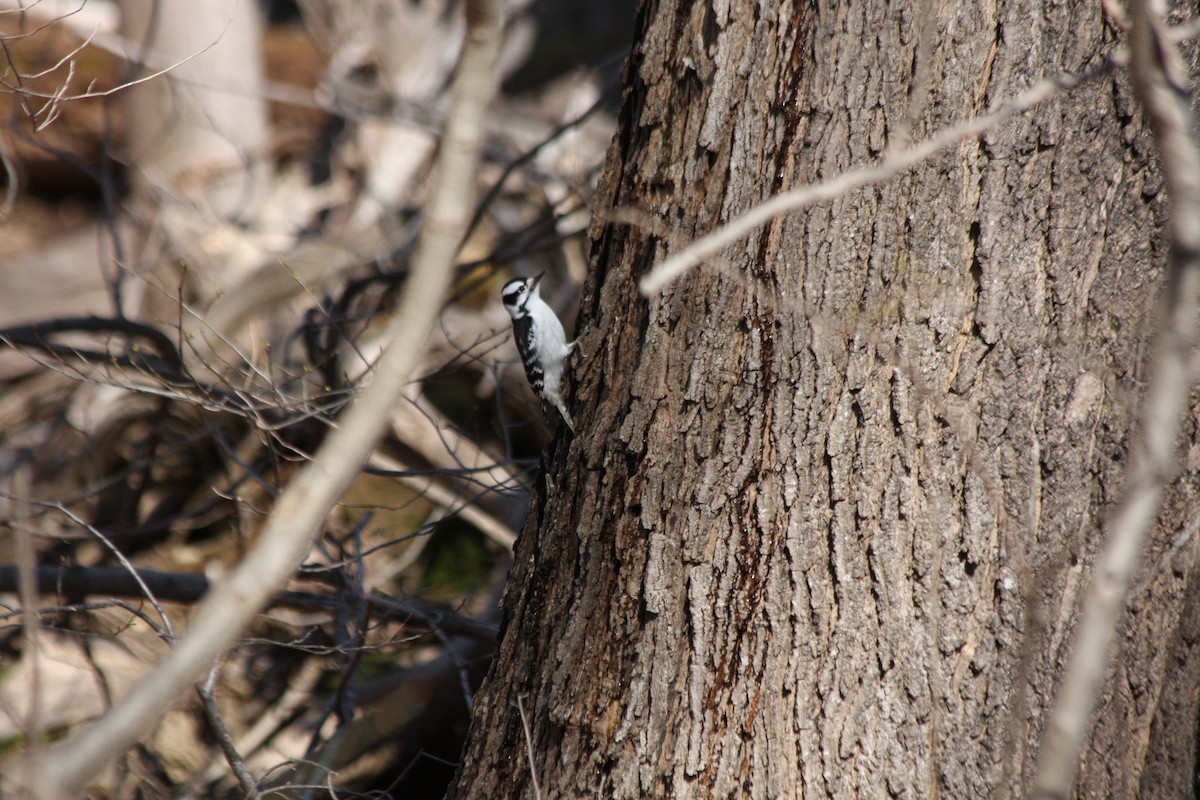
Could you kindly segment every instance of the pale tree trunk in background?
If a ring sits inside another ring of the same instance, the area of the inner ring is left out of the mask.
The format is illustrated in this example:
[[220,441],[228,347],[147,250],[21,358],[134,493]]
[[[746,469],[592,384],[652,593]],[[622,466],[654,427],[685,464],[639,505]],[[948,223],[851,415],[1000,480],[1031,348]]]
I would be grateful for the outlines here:
[[[123,34],[145,68],[135,78],[173,66],[164,78],[151,80],[128,92],[129,156],[136,168],[133,176],[147,189],[174,192],[203,185],[209,190],[216,214],[232,214],[246,201],[246,182],[265,170],[268,126],[263,90],[260,18],[256,3],[239,0],[209,0],[201,4],[180,0],[126,0],[121,3]],[[213,182],[214,176],[226,171],[231,179]]]
[[[270,179],[269,127],[264,96],[260,14],[257,3],[240,0],[214,0],[196,4],[183,0],[124,0],[121,4],[123,34],[131,51],[126,56],[143,67],[130,73],[133,80],[168,69],[166,73],[128,90],[124,95],[128,134],[126,159],[130,167],[134,218],[153,221],[153,229],[129,238],[123,266],[145,275],[179,259],[191,267],[188,277],[193,299],[207,300],[233,287],[264,258],[261,242],[252,236],[263,215],[263,203]],[[158,290],[141,295],[146,286],[136,281],[130,285],[135,297],[145,297],[144,314],[179,315],[174,304],[182,279],[170,269],[157,275]]]
[[[248,257],[244,233],[226,220],[253,221],[259,209],[257,203],[269,179],[269,129],[264,95],[259,10],[252,0],[120,0],[120,39],[111,45],[128,62],[121,83],[136,81],[166,70],[164,74],[125,89],[110,98],[124,116],[125,124],[114,124],[111,131],[132,190],[123,195],[113,174],[99,176],[112,206],[105,226],[77,230],[22,258],[3,253],[4,290],[0,299],[0,318],[10,324],[58,316],[123,314],[129,318],[177,320],[180,276],[173,271],[150,275],[181,256],[191,264],[193,281],[207,279],[209,293],[230,289]],[[0,357],[0,375],[18,374],[30,367],[27,359],[5,356]],[[54,19],[49,4],[23,4],[31,10],[52,15],[46,18],[31,17],[31,26],[42,26]],[[88,23],[76,30],[81,39],[95,36],[109,47],[111,38]],[[147,291],[148,283],[130,278],[130,272],[157,283],[158,291]],[[130,218],[145,221],[150,234],[130,222]]]
[[[1123,74],[1096,79],[894,179],[776,222],[646,302],[634,283],[668,253],[773,194],[872,162],[907,133],[914,142],[996,105],[1046,76],[1095,68],[1116,42],[1097,5],[936,6],[858,2],[823,11],[806,4],[704,4],[643,2],[622,115],[596,211],[634,210],[635,225],[600,226],[580,317],[593,326],[572,398],[580,435],[557,441],[516,551],[500,655],[479,697],[455,797],[534,797],[517,699],[522,694],[544,797],[1023,797],[1105,516],[1117,498],[1165,276],[1161,182],[1152,165],[1151,139]],[[1196,432],[1193,414],[1178,477],[1167,492],[1082,763],[1076,793],[1086,797],[1181,796],[1192,790],[1197,697]]]

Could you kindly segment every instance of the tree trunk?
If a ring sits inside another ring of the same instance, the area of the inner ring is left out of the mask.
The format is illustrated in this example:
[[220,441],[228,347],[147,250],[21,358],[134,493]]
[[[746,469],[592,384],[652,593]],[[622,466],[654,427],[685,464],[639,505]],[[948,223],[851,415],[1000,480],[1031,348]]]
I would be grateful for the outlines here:
[[[500,654],[479,697],[455,797],[534,798],[518,698],[525,709],[542,797],[835,797],[1024,795],[1105,516],[1120,495],[1127,446],[1163,284],[1165,205],[1148,135],[1124,75],[1103,75],[887,181],[775,221],[646,301],[634,285],[662,257],[776,193],[831,178],[997,105],[1045,76],[1097,67],[1118,38],[1095,5],[945,5],[696,3],[644,0],[627,72],[624,108],[598,199],[593,265],[579,315],[594,328],[575,367],[577,437],[557,439],[516,551]],[[1185,430],[1191,446],[1158,518],[1077,782],[1080,797],[1178,796],[1192,785],[1198,664],[1195,503],[1199,461],[1194,420]]]

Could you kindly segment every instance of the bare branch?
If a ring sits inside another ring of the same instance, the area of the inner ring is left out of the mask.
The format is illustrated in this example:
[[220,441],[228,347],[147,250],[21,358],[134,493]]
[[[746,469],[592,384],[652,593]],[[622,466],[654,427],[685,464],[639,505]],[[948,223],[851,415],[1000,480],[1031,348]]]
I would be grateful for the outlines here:
[[199,696],[206,719],[212,729],[228,765],[238,781],[247,800],[256,800],[261,796],[257,788],[257,784],[246,765],[225,723],[215,698],[213,690],[218,672],[219,664],[214,664],[210,670],[207,680],[196,685],[196,691]]
[[543,798],[535,762],[533,745],[529,722],[522,702],[528,693],[518,693],[516,698],[523,731],[525,739],[527,759],[536,800],[540,800]]
[[[123,567],[76,567],[37,565],[30,574],[29,585],[42,594],[61,594],[73,597],[143,597],[147,586],[160,600],[181,603],[194,603],[200,600],[211,586],[206,576],[138,569],[135,576]],[[464,616],[450,608],[415,598],[400,600],[372,592],[365,597],[373,617],[401,622],[408,626],[415,624],[449,635],[490,643],[496,639],[497,631],[494,625]],[[269,600],[269,606],[311,611],[329,612],[335,610],[339,597],[308,592],[286,591],[277,594]],[[0,565],[0,593],[12,592],[21,586],[19,566]],[[46,609],[29,606],[18,613],[45,613]],[[53,610],[60,610],[74,606],[55,606]],[[151,617],[138,615],[152,625]],[[0,615],[1,621],[10,615]]]
[[[35,91],[21,86],[5,86],[8,90],[23,96],[44,99],[53,104],[113,96],[166,75],[202,56],[218,44],[228,28],[231,21],[226,21],[225,27],[210,44],[166,66],[138,78],[129,80],[111,88],[98,91],[89,90],[76,94],[67,94],[70,82],[69,78],[54,92]],[[93,43],[89,36],[85,41],[54,65],[36,74],[19,76],[23,78],[35,78],[52,73],[66,62],[72,71],[75,64],[74,59],[80,52]],[[39,128],[44,127],[45,122]]]
[[679,252],[667,258],[640,281],[639,288],[643,296],[650,296],[689,270],[778,216],[818,203],[834,199],[858,188],[890,179],[925,160],[941,150],[967,139],[980,136],[997,125],[1052,97],[1064,89],[1070,89],[1108,73],[1123,57],[1118,49],[1097,68],[1081,74],[1065,73],[1041,80],[1025,92],[985,114],[944,130],[908,149],[889,149],[882,160],[875,164],[861,167],[815,185],[808,185],[774,196],[713,232],[694,241]]
[[[119,562],[127,573],[136,581],[143,595],[151,604],[157,612],[163,624],[161,628],[155,624],[155,629],[161,637],[170,642],[175,639],[175,632],[168,616],[156,596],[141,579],[138,572],[123,553],[99,530],[59,503],[45,503],[46,506],[57,510],[85,529],[105,546]],[[35,501],[34,505],[44,505]]]
[[1177,472],[1176,445],[1193,381],[1189,361],[1200,340],[1197,310],[1200,306],[1200,153],[1193,138],[1190,90],[1186,68],[1166,25],[1162,6],[1149,0],[1139,0],[1130,6],[1131,73],[1139,99],[1155,131],[1163,176],[1171,203],[1170,310],[1152,353],[1151,376],[1141,408],[1140,431],[1131,444],[1122,500],[1109,524],[1107,538],[1098,554],[1084,598],[1074,644],[1044,736],[1034,780],[1035,796],[1063,799],[1071,795],[1079,756],[1110,661],[1112,644],[1125,607],[1132,576],[1141,563],[1146,536],[1159,511],[1164,488]]
[[[449,513],[456,515],[493,541],[511,552],[517,536],[512,530],[467,498],[435,482],[429,477],[402,475],[400,481]],[[371,465],[392,471],[404,473],[405,469],[400,462],[381,453],[376,453],[371,458]]]

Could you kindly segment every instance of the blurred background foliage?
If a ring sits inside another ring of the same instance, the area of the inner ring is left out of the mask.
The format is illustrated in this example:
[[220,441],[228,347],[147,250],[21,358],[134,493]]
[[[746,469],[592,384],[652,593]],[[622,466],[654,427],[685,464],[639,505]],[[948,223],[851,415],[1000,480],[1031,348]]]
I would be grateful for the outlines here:
[[[55,740],[92,718],[127,691],[187,624],[189,609],[251,545],[279,490],[319,443],[345,402],[371,375],[379,337],[406,278],[462,28],[454,2],[397,0],[203,3],[88,0],[29,3],[0,1],[0,243],[0,769],[35,736]],[[454,290],[406,401],[395,409],[388,436],[328,521],[302,570],[209,676],[214,702],[183,696],[161,725],[92,791],[97,798],[244,797],[219,738],[226,736],[259,788],[276,796],[441,797],[454,771],[473,691],[487,668],[498,628],[498,601],[542,448],[553,425],[526,386],[496,289],[511,275],[547,272],[546,295],[572,329],[575,296],[587,264],[588,203],[612,133],[635,10],[629,0],[511,2],[499,100],[491,111],[475,222],[461,249]],[[38,591],[19,595],[21,570]]]

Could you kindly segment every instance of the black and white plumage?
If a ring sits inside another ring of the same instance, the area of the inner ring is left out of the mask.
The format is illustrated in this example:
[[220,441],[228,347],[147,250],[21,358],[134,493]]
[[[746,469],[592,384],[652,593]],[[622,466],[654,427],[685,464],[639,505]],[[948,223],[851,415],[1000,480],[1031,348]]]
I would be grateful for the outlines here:
[[515,340],[531,387],[547,403],[556,409],[572,432],[575,426],[560,393],[565,360],[575,347],[577,342],[567,342],[565,332],[560,320],[547,303],[541,299],[539,285],[542,278],[540,274],[531,278],[516,278],[507,282],[501,290],[503,303],[512,319]]

